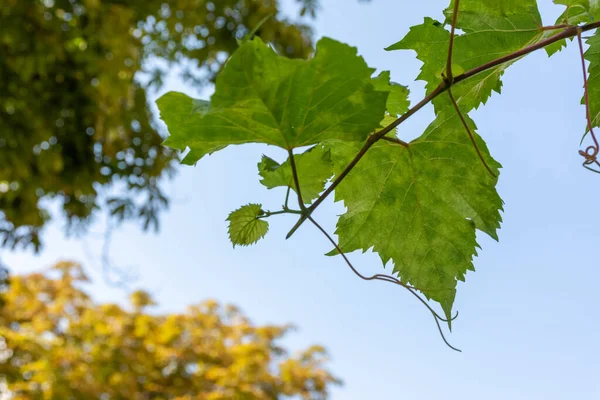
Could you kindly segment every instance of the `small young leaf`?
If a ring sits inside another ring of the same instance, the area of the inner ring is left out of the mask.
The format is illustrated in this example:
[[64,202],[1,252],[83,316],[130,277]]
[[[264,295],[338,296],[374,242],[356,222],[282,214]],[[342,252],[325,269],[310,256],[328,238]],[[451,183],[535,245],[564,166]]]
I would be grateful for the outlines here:
[[[304,202],[308,204],[313,200],[317,198],[324,189],[326,181],[333,175],[333,165],[330,150],[320,146],[316,146],[303,153],[295,156],[295,160],[302,194]],[[265,186],[270,189],[277,187],[289,187],[296,191],[289,159],[281,165],[268,157],[264,156],[258,165],[259,173],[262,178],[261,183]]]
[[232,212],[227,219],[229,222],[229,237],[234,246],[236,245],[247,246],[255,243],[267,234],[269,225],[267,221],[257,218],[264,214],[260,204],[248,204]]

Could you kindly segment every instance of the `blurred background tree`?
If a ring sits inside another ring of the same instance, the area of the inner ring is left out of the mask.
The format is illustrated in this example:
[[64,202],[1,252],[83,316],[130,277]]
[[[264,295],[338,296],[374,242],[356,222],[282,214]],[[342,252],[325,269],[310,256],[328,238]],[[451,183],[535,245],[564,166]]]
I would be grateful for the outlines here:
[[0,375],[13,400],[53,399],[91,399],[136,400],[155,399],[206,400],[271,400],[297,396],[303,399],[326,399],[329,389],[340,382],[325,368],[326,356],[323,347],[314,346],[291,357],[279,343],[291,326],[255,326],[234,306],[222,306],[211,300],[188,308],[185,313],[164,315],[147,312],[154,303],[145,291],[131,293],[129,310],[114,304],[95,304],[82,288],[88,278],[77,263],[61,262],[46,273],[13,276],[4,307],[0,312]]
[[[184,66],[182,76],[198,88],[211,82],[229,55],[237,46],[237,41],[267,16],[274,15],[258,30],[258,35],[289,57],[307,57],[312,53],[311,31],[307,25],[294,23],[281,16],[277,0],[0,0],[0,175],[0,247],[33,247],[36,251],[41,247],[40,231],[50,219],[49,206],[59,204],[69,232],[84,231],[99,209],[105,209],[116,221],[139,220],[144,228],[158,228],[158,214],[169,204],[159,182],[174,171],[176,155],[163,146],[147,102],[147,89],[159,89],[169,64]],[[297,0],[301,14],[314,17],[318,7],[317,0]]]

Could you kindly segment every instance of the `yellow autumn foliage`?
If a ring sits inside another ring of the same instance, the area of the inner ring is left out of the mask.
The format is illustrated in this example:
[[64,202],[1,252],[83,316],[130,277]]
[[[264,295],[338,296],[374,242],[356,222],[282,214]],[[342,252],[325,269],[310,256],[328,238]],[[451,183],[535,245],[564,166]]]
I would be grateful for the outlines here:
[[12,276],[8,291],[4,295],[5,304],[0,313],[0,378],[14,400],[87,400],[92,399],[109,400],[232,400],[270,400],[293,396],[304,399],[326,399],[332,386],[340,382],[325,368],[326,354],[322,347],[315,346],[292,356],[279,343],[291,326],[255,326],[235,307],[221,305],[213,300],[189,307],[184,313],[164,315],[150,312],[148,307],[156,303],[148,293],[140,291],[131,294],[129,307],[112,304],[96,304],[84,290],[88,280],[80,264],[62,261],[46,272]]

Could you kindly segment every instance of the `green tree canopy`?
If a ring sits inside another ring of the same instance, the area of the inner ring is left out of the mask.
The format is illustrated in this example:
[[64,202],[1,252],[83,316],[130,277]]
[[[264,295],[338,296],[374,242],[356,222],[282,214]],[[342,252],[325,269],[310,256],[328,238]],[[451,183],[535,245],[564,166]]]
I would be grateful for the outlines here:
[[313,346],[291,357],[279,341],[290,330],[290,326],[254,325],[236,307],[220,305],[212,299],[190,307],[184,313],[164,314],[149,313],[148,308],[155,303],[147,292],[139,291],[131,293],[129,309],[113,304],[97,304],[81,289],[87,279],[80,265],[62,261],[45,274],[15,275],[6,297],[6,305],[0,310],[0,374],[15,400],[111,399],[118,400],[167,399],[190,400],[229,400],[234,399],[271,400],[298,396],[303,399],[326,399],[331,387],[339,381],[325,368],[326,354],[322,346]]
[[[178,63],[185,60],[184,77],[199,86],[209,83],[238,45],[237,41],[269,15],[275,15],[260,27],[258,34],[282,53],[291,58],[304,58],[312,52],[310,29],[306,25],[293,23],[280,15],[278,0],[152,0],[136,1],[114,0],[0,0],[0,182],[0,242],[5,246],[40,246],[39,231],[50,220],[49,199],[59,203],[70,228],[85,228],[96,211],[105,205],[116,220],[140,220],[145,228],[158,226],[157,214],[169,203],[158,182],[173,171],[175,155],[173,151],[160,145],[162,141],[147,104],[147,89],[159,87],[166,71],[148,60],[158,59]],[[318,6],[316,0],[299,0],[302,14],[314,15]],[[141,72],[147,78],[138,79]]]

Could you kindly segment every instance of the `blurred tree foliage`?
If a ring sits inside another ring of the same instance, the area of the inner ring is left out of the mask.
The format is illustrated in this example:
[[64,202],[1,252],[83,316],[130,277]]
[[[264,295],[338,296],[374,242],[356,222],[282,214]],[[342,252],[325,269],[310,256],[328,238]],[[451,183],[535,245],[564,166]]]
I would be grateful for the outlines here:
[[[116,221],[140,220],[145,228],[158,228],[158,213],[169,204],[158,182],[173,172],[175,155],[163,146],[147,104],[146,89],[159,87],[169,65],[182,62],[184,78],[199,86],[210,82],[242,37],[268,15],[274,14],[257,33],[289,57],[306,57],[312,52],[311,33],[307,26],[290,22],[278,14],[279,0],[0,0],[0,245],[5,247],[32,246],[37,250],[40,246],[40,229],[50,220],[49,203],[60,204],[70,230],[85,230],[96,210],[105,206]],[[318,6],[316,0],[297,0],[302,14],[315,15]]]
[[182,314],[157,315],[146,311],[154,303],[146,292],[134,292],[130,297],[130,311],[113,304],[95,304],[80,287],[88,280],[80,266],[69,262],[60,262],[47,274],[36,273],[24,276],[14,276],[6,298],[6,304],[0,313],[0,376],[15,400],[52,399],[85,399],[140,400],[147,399],[212,400],[279,399],[289,396],[298,396],[304,399],[325,399],[331,386],[339,382],[323,367],[326,360],[324,350],[317,345],[294,356],[289,356],[278,342],[289,330],[290,326],[255,326],[234,306],[221,306],[212,300],[190,307]]
[[7,268],[0,262],[0,309],[3,307],[4,303],[4,296],[9,286],[9,273],[8,268]]

